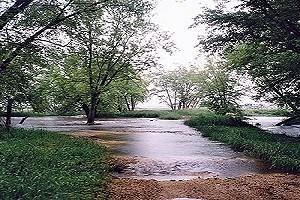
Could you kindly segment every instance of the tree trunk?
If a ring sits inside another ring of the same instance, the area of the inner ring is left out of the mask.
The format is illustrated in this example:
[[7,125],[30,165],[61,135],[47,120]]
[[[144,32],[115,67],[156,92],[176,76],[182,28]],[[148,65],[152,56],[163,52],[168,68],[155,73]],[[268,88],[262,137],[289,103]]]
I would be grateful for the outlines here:
[[131,108],[133,112],[135,110],[135,106],[136,106],[135,100],[133,96],[131,96]]
[[87,104],[84,103],[82,106],[83,109],[85,113],[86,117],[90,116],[89,115],[89,110],[90,110]]
[[11,125],[12,109],[13,99],[9,99],[7,103],[6,116],[5,126],[6,130],[10,131],[11,129]]
[[92,94],[91,97],[91,106],[89,110],[87,124],[90,125],[94,124],[95,122],[96,105],[97,101],[97,96],[96,94]]
[[131,110],[130,104],[126,95],[124,97],[128,111],[132,111]]

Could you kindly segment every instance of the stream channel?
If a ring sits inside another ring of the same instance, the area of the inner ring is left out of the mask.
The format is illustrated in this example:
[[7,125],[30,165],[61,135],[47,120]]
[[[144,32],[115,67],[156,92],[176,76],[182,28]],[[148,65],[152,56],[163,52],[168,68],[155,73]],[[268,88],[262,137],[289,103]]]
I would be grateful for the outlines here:
[[[77,132],[99,132],[106,133],[99,136],[100,141],[109,142],[114,141],[117,145],[112,146],[113,154],[119,157],[135,159],[133,160],[137,161],[129,165],[124,172],[117,175],[121,177],[144,179],[167,180],[187,180],[197,178],[209,178],[213,177],[226,178],[255,174],[266,173],[270,172],[269,167],[261,161],[247,156],[240,152],[236,152],[224,144],[217,142],[211,141],[201,136],[197,131],[185,125],[182,120],[165,120],[145,118],[128,118],[106,119],[97,119],[96,125],[85,125],[86,118],[82,117],[31,117],[18,127],[41,129],[72,133]],[[15,122],[19,122],[21,118],[14,118]]]

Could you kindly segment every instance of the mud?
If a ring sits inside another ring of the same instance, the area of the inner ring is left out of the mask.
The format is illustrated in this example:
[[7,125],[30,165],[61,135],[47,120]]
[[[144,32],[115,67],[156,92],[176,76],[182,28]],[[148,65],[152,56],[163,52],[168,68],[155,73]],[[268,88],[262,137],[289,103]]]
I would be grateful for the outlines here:
[[[257,200],[300,200],[300,175],[282,173],[258,174],[233,178],[227,178],[223,179],[215,177],[216,178],[198,178],[190,180],[173,180],[165,181],[125,178],[120,178],[116,173],[110,187],[111,197],[110,195],[110,200],[169,200],[173,199],[180,200]],[[125,157],[118,157],[120,156],[114,158],[114,162],[123,168],[129,167],[133,164],[139,162],[137,158]],[[122,171],[118,172],[122,174]]]
[[287,174],[269,174],[267,175],[257,175],[228,179],[211,178],[209,179],[198,179],[182,181],[167,181],[145,180],[140,180],[124,178],[120,179],[114,179],[111,186],[111,200],[163,200],[179,198],[192,199],[221,200],[291,200],[299,200],[300,194],[300,187],[299,176]]

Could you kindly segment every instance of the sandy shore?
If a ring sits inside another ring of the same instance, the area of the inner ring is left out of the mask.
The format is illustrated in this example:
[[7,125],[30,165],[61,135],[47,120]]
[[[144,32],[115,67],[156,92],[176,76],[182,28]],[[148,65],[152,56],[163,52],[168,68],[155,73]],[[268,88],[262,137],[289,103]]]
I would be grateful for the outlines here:
[[145,180],[140,180],[124,178],[120,179],[114,179],[111,185],[111,200],[163,200],[177,198],[188,198],[212,200],[227,200],[231,199],[242,200],[300,200],[300,177],[296,175],[284,174],[270,174],[268,175],[256,175],[231,179],[220,179],[216,178],[208,179],[197,179],[185,181],[167,181]]

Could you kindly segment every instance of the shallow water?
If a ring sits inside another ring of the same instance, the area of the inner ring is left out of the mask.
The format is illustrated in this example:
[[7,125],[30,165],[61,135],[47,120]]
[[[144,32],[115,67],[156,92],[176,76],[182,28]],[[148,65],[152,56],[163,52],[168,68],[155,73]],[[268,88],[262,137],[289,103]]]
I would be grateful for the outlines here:
[[[44,117],[40,118],[28,118],[23,125],[18,125],[25,128],[34,128],[59,131],[78,131],[87,130],[112,131],[102,136],[101,141],[118,141],[119,143],[112,148],[115,155],[133,157],[139,162],[132,164],[119,176],[143,179],[170,180],[186,180],[199,177],[203,178],[216,177],[226,178],[268,172],[268,166],[258,160],[245,156],[243,153],[234,151],[226,145],[203,138],[199,133],[192,128],[185,126],[181,120],[166,120],[143,118],[134,118],[112,119],[98,120],[96,125],[89,126],[84,124],[85,119],[81,117]],[[16,121],[20,120],[15,118]]]
[[285,134],[289,136],[296,137],[300,137],[300,125],[284,126],[274,126],[278,123],[287,118],[285,117],[249,117],[249,118],[248,122],[254,125],[258,125],[261,128],[269,131],[276,134]]

